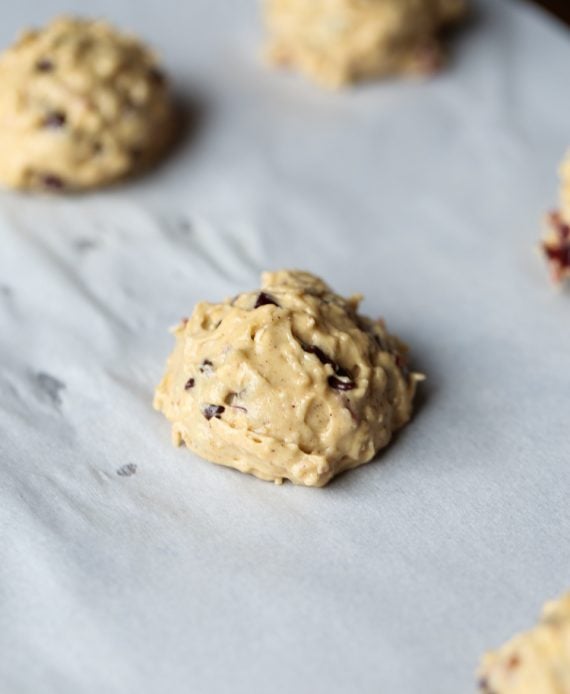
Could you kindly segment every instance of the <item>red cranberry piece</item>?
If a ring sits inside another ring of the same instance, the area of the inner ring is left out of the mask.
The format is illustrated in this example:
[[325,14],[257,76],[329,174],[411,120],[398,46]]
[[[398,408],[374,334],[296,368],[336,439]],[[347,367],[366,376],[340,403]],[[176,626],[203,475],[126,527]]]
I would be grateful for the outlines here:
[[254,309],[267,305],[272,305],[279,306],[279,304],[269,295],[264,292],[260,292],[255,302]]
[[189,390],[193,388],[195,385],[195,379],[193,378],[189,378],[185,384],[184,388],[185,390]]
[[56,175],[52,174],[45,174],[41,176],[40,180],[43,186],[47,189],[55,191],[61,191],[64,187],[64,182],[62,178]]
[[211,418],[216,418],[220,419],[222,415],[226,408],[220,405],[210,404],[203,406],[202,411],[203,416],[208,420],[213,419]]
[[44,58],[37,61],[36,66],[36,70],[40,72],[49,72],[54,69],[54,65],[52,61],[48,58]]
[[554,231],[553,238],[548,238],[542,245],[543,251],[550,265],[554,282],[560,282],[570,274],[570,225],[566,224],[559,213],[555,212],[550,215],[550,223]]

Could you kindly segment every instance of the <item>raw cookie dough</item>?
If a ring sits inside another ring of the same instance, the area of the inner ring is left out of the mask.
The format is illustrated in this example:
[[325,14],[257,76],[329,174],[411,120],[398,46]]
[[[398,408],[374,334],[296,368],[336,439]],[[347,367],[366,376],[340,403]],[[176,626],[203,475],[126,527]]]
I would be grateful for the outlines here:
[[206,459],[279,483],[285,479],[306,486],[323,486],[341,471],[366,463],[391,440],[392,434],[410,419],[416,382],[422,378],[408,370],[405,345],[388,333],[382,320],[374,321],[358,314],[359,295],[346,299],[334,293],[321,279],[300,270],[263,273],[261,290],[244,293],[220,303],[198,303],[191,317],[175,328],[176,345],[168,361],[166,372],[156,391],[154,405],[171,421],[174,444],[183,443]]
[[567,694],[570,690],[570,593],[559,600],[547,603],[543,610],[541,621],[534,629],[516,636],[496,652],[490,653],[484,657],[480,672],[479,691],[486,694]]
[[549,265],[553,281],[558,284],[570,277],[570,153],[561,165],[560,172],[562,182],[560,198],[561,205],[559,211],[549,214],[546,221],[546,231],[542,243],[542,249]]
[[336,87],[361,79],[397,74],[424,74],[434,72],[444,60],[439,34],[444,27],[458,20],[465,13],[465,0],[266,0],[266,22],[270,36],[268,51],[269,60],[275,64],[290,65],[327,87]]
[[134,37],[120,33],[105,22],[61,17],[40,30],[27,32],[0,57],[0,182],[15,188],[60,191],[102,186],[143,168],[165,149],[173,133],[173,111],[165,79],[152,53]]

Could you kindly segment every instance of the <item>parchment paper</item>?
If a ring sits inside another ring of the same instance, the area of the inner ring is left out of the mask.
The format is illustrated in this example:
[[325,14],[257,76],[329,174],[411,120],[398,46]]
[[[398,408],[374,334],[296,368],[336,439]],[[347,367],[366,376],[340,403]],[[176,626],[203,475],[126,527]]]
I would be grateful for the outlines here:
[[[5,694],[341,694],[454,694],[473,691],[473,673],[481,653],[533,623],[542,602],[570,587],[569,298],[550,287],[535,248],[541,215],[556,203],[556,167],[570,141],[569,38],[565,29],[523,3],[493,0],[476,2],[476,19],[454,41],[452,67],[430,83],[384,82],[337,93],[326,93],[297,77],[270,71],[258,59],[263,33],[256,3],[244,0],[74,0],[19,0],[2,6],[0,41],[6,46],[24,25],[39,24],[63,9],[111,19],[147,38],[159,51],[180,92],[200,107],[199,128],[164,166],[145,178],[109,191],[69,199],[0,193],[0,693]],[[414,421],[376,462],[344,476],[324,490],[276,487],[198,459],[187,450],[171,448],[168,422],[151,409],[152,394],[173,343],[167,331],[201,299],[217,300],[256,286],[261,269],[299,266],[322,275],[341,293],[365,292],[365,312],[382,316],[412,347],[415,366],[428,374]]]

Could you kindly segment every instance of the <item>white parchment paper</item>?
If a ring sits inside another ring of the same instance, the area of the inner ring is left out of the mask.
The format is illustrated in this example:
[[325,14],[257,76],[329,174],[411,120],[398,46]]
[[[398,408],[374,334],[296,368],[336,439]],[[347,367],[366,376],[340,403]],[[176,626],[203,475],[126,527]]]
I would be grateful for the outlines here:
[[[0,691],[4,694],[315,694],[454,694],[473,691],[473,673],[481,653],[532,623],[542,602],[570,587],[569,300],[549,287],[541,259],[533,253],[541,214],[556,202],[556,165],[570,142],[569,38],[565,29],[520,2],[480,0],[476,20],[455,41],[452,68],[430,83],[381,83],[329,94],[294,76],[269,72],[257,58],[262,35],[256,3],[244,0],[19,0],[1,7],[0,42],[6,46],[22,26],[41,23],[62,9],[107,17],[141,34],[157,47],[180,92],[198,101],[202,115],[199,131],[155,174],[113,190],[70,199],[0,193]],[[215,300],[256,286],[261,269],[299,266],[321,274],[339,291],[366,293],[365,312],[380,316],[412,346],[415,366],[428,374],[415,420],[379,459],[321,490],[277,487],[213,465],[170,445],[168,423],[151,409],[152,394],[173,343],[167,329],[203,298]]]

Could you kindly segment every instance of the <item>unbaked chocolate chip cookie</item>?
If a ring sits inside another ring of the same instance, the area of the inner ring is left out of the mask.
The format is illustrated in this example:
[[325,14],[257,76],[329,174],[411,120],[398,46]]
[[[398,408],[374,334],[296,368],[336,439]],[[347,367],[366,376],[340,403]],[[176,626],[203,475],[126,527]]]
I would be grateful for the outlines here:
[[135,37],[119,32],[105,22],[63,17],[53,21],[43,29],[27,32],[0,57],[0,182],[14,188],[62,191],[85,189],[102,186],[144,168],[161,154],[173,135],[173,109],[165,77],[153,54]]
[[346,299],[333,292],[321,279],[302,271],[264,272],[261,289],[218,303],[198,303],[192,315],[175,329],[176,345],[155,395],[154,405],[171,421],[174,443],[183,443],[204,458],[278,483],[286,479],[300,485],[323,486],[338,473],[370,461],[378,450],[387,445],[394,432],[409,421],[418,375],[408,369],[406,346],[388,332],[382,320],[375,321],[358,314],[359,296]]

